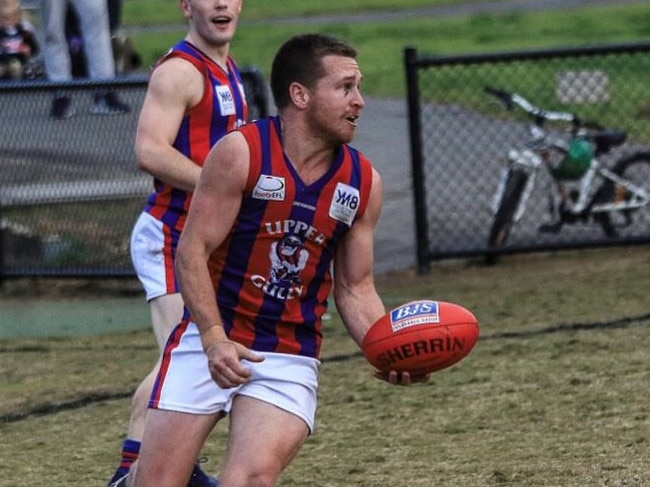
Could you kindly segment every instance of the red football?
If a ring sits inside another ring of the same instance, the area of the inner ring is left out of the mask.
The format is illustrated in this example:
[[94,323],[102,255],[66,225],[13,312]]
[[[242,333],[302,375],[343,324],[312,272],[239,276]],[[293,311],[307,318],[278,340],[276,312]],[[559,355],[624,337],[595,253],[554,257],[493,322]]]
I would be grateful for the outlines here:
[[444,369],[456,363],[469,354],[477,342],[479,334],[479,323],[470,311],[459,305],[447,302],[428,300],[417,300],[394,308],[372,325],[364,338],[362,350],[368,362],[381,371],[395,370],[399,372],[407,371],[413,375],[419,375]]

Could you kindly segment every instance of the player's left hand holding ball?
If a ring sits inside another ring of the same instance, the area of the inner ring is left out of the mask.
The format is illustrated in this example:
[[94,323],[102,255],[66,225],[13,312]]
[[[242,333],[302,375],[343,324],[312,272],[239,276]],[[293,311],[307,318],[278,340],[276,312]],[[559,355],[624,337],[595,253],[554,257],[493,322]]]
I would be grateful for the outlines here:
[[457,304],[440,301],[426,300],[410,301],[391,310],[374,323],[366,333],[361,347],[365,357],[369,363],[378,369],[374,376],[392,384],[405,385],[418,382],[428,382],[431,373],[450,367],[466,357],[475,346],[479,335],[479,325],[474,315],[467,309]]

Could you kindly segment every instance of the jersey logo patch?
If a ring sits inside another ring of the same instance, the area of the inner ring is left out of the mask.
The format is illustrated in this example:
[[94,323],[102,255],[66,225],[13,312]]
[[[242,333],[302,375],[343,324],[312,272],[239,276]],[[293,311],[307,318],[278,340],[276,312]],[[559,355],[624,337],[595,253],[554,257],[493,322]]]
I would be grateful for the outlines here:
[[304,241],[295,234],[287,234],[283,238],[272,243],[269,254],[270,266],[269,274],[267,278],[259,274],[253,275],[251,279],[254,286],[261,289],[263,293],[276,299],[283,301],[290,300],[302,296],[305,290],[300,274],[302,270],[306,267],[309,256],[308,250],[304,248]]
[[236,111],[235,103],[233,95],[229,87],[227,86],[215,86],[215,93],[219,103],[221,115],[234,115]]
[[338,182],[329,209],[329,216],[348,225],[350,227],[353,222],[359,207],[360,201],[359,190],[346,184]]
[[267,175],[261,174],[252,193],[252,198],[263,200],[280,201],[284,201],[285,197],[285,179],[281,177]]

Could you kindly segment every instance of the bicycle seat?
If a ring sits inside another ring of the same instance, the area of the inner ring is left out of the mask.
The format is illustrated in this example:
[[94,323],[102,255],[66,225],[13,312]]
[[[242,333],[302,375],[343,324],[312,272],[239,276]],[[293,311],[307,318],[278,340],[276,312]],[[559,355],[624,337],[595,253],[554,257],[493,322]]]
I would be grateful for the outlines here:
[[627,133],[616,129],[606,129],[594,134],[590,137],[596,147],[596,153],[600,154],[602,153],[606,153],[612,148],[623,144],[627,138]]

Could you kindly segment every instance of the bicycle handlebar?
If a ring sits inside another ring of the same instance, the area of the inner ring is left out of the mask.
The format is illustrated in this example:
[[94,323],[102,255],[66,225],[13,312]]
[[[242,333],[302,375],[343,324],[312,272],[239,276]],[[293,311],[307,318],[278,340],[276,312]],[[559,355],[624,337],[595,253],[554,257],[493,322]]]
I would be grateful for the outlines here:
[[485,92],[497,98],[508,110],[512,110],[513,105],[516,105],[535,119],[536,125],[541,126],[545,120],[554,121],[564,121],[572,124],[574,128],[585,128],[597,130],[603,130],[603,127],[597,123],[584,120],[574,114],[567,112],[547,111],[536,106],[520,95],[495,88],[490,86],[485,86]]

